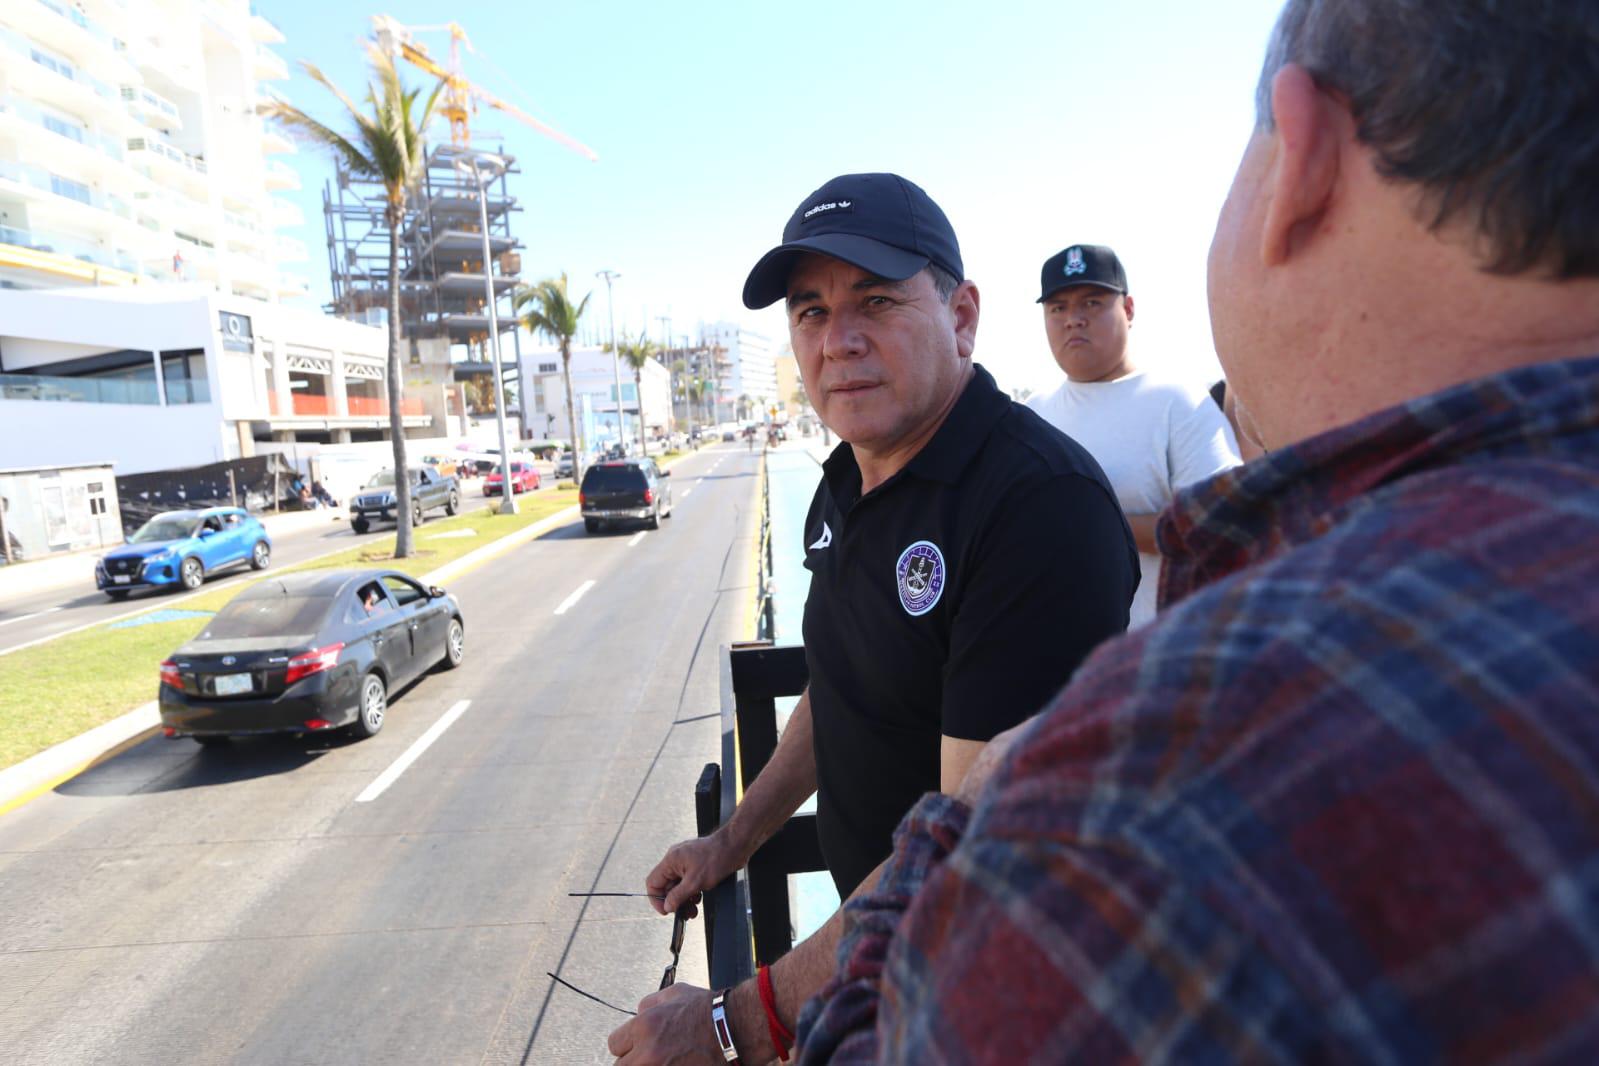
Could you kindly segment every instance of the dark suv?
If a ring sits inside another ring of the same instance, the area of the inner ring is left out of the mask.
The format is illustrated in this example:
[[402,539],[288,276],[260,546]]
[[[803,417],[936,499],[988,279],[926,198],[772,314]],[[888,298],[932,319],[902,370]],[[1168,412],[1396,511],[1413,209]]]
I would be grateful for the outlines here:
[[670,516],[672,505],[670,490],[665,480],[671,474],[660,470],[651,458],[636,458],[601,462],[591,466],[585,471],[580,491],[580,507],[588,533],[597,532],[605,522],[642,522],[647,528],[657,529],[661,518]]

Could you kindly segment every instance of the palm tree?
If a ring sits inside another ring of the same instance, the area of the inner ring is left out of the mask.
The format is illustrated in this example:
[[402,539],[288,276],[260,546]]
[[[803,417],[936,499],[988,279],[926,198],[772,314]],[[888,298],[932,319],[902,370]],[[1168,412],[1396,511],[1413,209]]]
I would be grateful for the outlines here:
[[576,420],[570,370],[571,340],[577,333],[591,294],[586,295],[575,306],[569,297],[567,275],[563,272],[558,279],[546,278],[534,285],[521,287],[513,298],[514,309],[519,313],[521,324],[532,333],[543,335],[557,344],[561,354],[569,425],[573,436],[573,479],[576,484],[582,483],[583,440]]
[[657,350],[657,345],[642,331],[635,341],[622,341],[619,346],[619,355],[633,369],[635,380],[635,388],[638,405],[639,424],[638,428],[641,450],[644,455],[648,455],[642,394],[642,367],[649,361],[653,359]]
[[398,239],[408,197],[423,174],[426,164],[425,133],[444,82],[438,81],[417,112],[421,90],[404,86],[390,56],[375,45],[369,45],[368,50],[374,80],[368,84],[364,111],[311,62],[301,62],[307,73],[336,96],[354,124],[354,137],[347,137],[284,101],[273,101],[261,106],[260,113],[295,136],[331,150],[350,172],[379,180],[384,186],[386,197],[384,220],[389,232],[387,392],[395,474],[397,528],[395,558],[408,557],[413,551],[410,490],[403,423],[400,351],[400,317]]

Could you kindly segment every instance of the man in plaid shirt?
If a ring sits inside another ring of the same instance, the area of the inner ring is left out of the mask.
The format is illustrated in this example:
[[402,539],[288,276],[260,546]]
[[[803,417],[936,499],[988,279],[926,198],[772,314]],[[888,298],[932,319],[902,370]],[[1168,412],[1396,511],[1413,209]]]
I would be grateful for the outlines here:
[[876,892],[852,902],[837,975],[804,1012],[799,1030],[803,1062],[1599,1062],[1599,194],[1599,2],[1577,0],[1289,0],[1269,50],[1258,101],[1260,118],[1219,221],[1208,270],[1214,336],[1228,378],[1270,454],[1183,492],[1161,520],[1163,613],[1151,627],[1101,647],[1042,716],[993,741],[957,796],[928,795],[905,817]]

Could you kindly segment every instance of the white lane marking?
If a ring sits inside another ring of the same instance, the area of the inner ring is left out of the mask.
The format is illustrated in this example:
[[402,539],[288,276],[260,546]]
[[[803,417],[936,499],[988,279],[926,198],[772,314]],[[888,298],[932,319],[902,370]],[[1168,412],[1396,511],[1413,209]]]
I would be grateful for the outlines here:
[[400,756],[358,795],[355,802],[369,802],[377,798],[430,746],[469,708],[471,700],[461,700],[448,709],[439,719]]
[[627,546],[630,547],[637,545],[644,537],[646,531],[640,530],[628,541]]
[[554,615],[562,615],[577,603],[580,598],[596,584],[595,580],[591,579],[586,581],[565,599],[554,611]]
[[62,606],[56,606],[40,611],[10,619],[0,621],[0,626],[35,618],[62,610]]
[[684,491],[681,498],[686,499],[692,492],[694,487],[690,487],[690,488]]

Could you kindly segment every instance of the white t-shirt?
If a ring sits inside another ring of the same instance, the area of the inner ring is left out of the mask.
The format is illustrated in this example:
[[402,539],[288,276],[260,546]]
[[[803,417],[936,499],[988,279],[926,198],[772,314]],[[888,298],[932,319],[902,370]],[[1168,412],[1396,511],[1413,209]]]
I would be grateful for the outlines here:
[[[1054,393],[1029,398],[1027,405],[1086,449],[1100,463],[1126,515],[1155,515],[1171,503],[1176,491],[1239,464],[1238,446],[1224,415],[1202,387],[1154,379],[1141,370],[1129,375],[1109,382],[1081,383],[1066,379]],[[1146,623],[1155,615],[1161,556],[1141,552],[1141,581],[1131,609],[1130,628]]]

